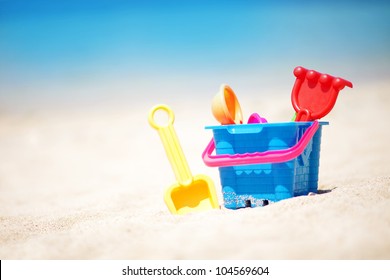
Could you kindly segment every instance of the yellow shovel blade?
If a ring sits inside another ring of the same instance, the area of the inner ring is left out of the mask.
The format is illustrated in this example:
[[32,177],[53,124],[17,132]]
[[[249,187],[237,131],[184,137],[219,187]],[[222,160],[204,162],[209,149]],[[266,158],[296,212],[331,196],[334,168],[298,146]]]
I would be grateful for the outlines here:
[[164,200],[169,209],[172,214],[185,214],[193,212],[198,212],[213,209],[219,208],[218,198],[212,180],[208,177],[204,175],[198,175],[193,177],[192,183],[186,186],[180,185],[178,182],[167,189],[164,196]]

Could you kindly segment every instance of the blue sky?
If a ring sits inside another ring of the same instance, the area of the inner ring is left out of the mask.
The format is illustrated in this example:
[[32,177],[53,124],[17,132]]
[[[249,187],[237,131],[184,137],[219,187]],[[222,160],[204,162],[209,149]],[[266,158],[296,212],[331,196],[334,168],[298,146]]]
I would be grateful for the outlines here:
[[[81,85],[86,91],[81,90],[76,94],[88,96],[88,88],[99,87],[104,88],[104,84],[122,83],[128,90],[129,94],[135,94],[130,85],[138,84],[137,90],[148,90],[148,80],[163,79],[169,84],[183,78],[186,82],[208,83],[235,82],[259,83],[259,77],[282,75],[290,80],[293,67],[299,65],[356,79],[373,79],[386,78],[390,73],[390,5],[385,1],[266,1],[146,1],[72,0],[68,1],[50,0],[27,1],[19,0],[0,0],[0,106],[18,106],[17,100],[22,100],[26,104],[33,100],[55,100],[54,93],[58,88],[73,90]],[[64,94],[57,90],[57,95]]]

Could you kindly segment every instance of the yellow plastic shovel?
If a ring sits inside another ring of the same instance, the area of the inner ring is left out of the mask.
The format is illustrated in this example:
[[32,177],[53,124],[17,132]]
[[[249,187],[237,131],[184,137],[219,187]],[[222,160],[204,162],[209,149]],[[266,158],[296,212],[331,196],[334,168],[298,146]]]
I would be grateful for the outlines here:
[[[215,188],[212,180],[207,175],[197,175],[193,177],[191,173],[176,134],[173,126],[174,120],[174,113],[167,105],[157,105],[151,109],[148,118],[150,125],[157,130],[159,134],[172,168],[176,177],[177,182],[168,188],[164,195],[164,200],[169,209],[172,214],[184,214],[192,212],[197,212],[217,208],[219,208],[218,200]],[[159,110],[165,111],[168,115],[169,120],[167,125],[160,125],[155,122],[154,118],[155,114]]]

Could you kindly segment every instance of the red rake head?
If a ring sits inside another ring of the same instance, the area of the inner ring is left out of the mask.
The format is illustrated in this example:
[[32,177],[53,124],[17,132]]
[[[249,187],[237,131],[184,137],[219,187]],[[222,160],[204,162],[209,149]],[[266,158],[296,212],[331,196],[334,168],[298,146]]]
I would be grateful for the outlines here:
[[353,86],[351,82],[338,77],[334,77],[330,75],[317,72],[313,70],[309,70],[302,67],[296,67],[293,74],[297,77],[292,92],[292,104],[297,114],[295,121],[311,121],[320,119],[329,113],[334,106],[339,92],[341,90],[346,86],[352,88]]

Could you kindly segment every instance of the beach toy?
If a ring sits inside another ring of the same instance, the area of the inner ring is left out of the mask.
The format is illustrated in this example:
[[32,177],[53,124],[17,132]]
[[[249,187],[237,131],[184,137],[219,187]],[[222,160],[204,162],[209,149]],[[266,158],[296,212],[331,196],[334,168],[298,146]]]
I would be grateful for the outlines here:
[[249,118],[248,120],[248,124],[255,123],[267,123],[267,120],[266,119],[261,117],[258,113],[252,113]]
[[[164,196],[164,200],[169,209],[172,214],[183,214],[207,210],[215,208],[219,208],[218,200],[215,188],[212,180],[207,175],[200,175],[192,176],[192,175],[181,147],[173,126],[174,120],[174,113],[167,105],[157,105],[151,109],[148,118],[148,120],[151,126],[158,131],[166,153],[175,175],[177,182],[175,183],[167,189]],[[165,125],[160,125],[155,122],[155,113],[160,110],[165,111],[168,115],[168,123]]]
[[212,101],[212,112],[217,121],[223,125],[232,124],[243,124],[243,118],[241,108],[238,100],[233,90],[226,84],[221,84],[219,92],[215,96]]
[[[262,152],[254,152],[252,153],[246,152],[243,154],[234,154],[212,155],[215,148],[215,144],[213,138],[209,143],[202,155],[205,164],[211,167],[221,167],[237,165],[255,164],[264,163],[276,163],[288,161],[298,156],[302,153],[309,143],[317,130],[319,126],[318,121],[315,121],[303,134],[301,138],[294,146],[287,148],[283,150],[269,150]],[[237,134],[237,131],[232,132]]]
[[[259,123],[218,126],[207,126],[206,129],[212,129],[213,137],[202,154],[203,161],[207,166],[219,168],[220,179],[225,208],[233,209],[262,206],[288,198],[317,192],[322,126],[329,123],[316,121],[312,122]],[[215,148],[216,154],[212,155]]]
[[313,70],[309,70],[302,67],[296,67],[293,72],[296,77],[296,80],[292,92],[292,104],[297,115],[292,120],[299,121],[311,121],[320,119],[328,114],[334,106],[340,90],[347,86],[351,88],[353,87],[352,83],[344,79],[326,74],[323,74]]

